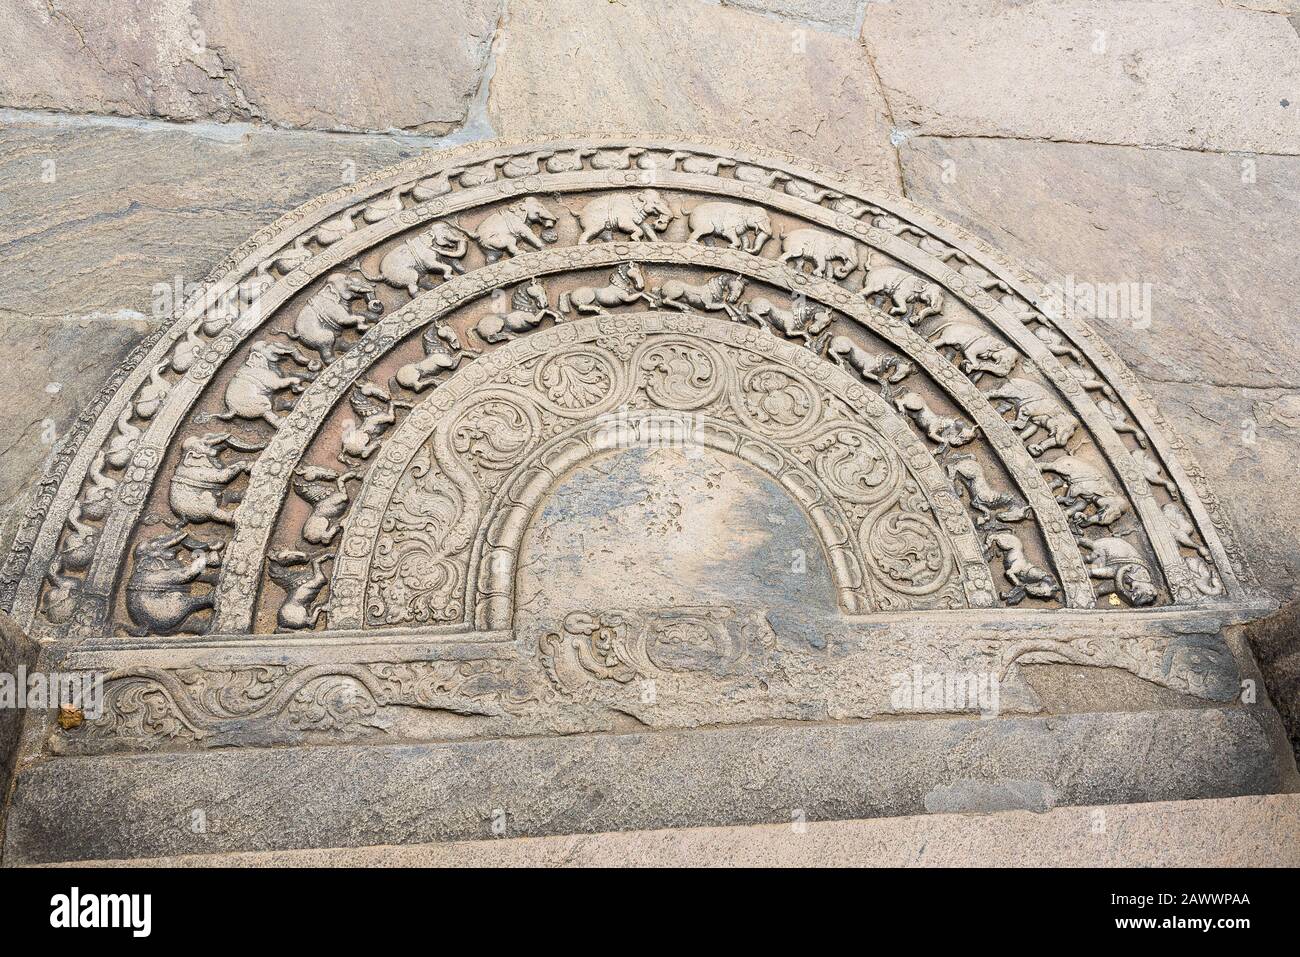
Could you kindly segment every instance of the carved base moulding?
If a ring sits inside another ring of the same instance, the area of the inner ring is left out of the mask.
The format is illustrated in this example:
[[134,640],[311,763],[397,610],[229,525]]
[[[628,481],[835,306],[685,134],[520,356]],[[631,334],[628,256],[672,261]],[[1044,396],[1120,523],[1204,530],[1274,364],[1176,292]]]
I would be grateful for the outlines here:
[[57,453],[0,581],[0,602],[68,668],[108,671],[106,715],[46,741],[55,753],[358,739],[441,739],[978,712],[985,704],[899,690],[932,674],[998,682],[998,713],[1039,714],[1057,707],[1025,674],[1080,665],[1121,673],[1189,708],[1234,700],[1254,666],[1224,630],[1262,607],[1216,498],[1133,376],[1087,326],[1040,304],[1033,281],[965,232],[899,199],[876,197],[807,162],[734,144],[614,137],[535,144],[482,144],[425,156],[319,199],[263,230],[226,262],[107,386]]

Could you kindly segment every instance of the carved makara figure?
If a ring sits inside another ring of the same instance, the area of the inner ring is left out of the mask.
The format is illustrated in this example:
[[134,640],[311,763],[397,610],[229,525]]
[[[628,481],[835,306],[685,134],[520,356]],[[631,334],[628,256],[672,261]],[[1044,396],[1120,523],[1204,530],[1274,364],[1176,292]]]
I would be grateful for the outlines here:
[[[214,584],[213,570],[219,566],[223,542],[207,542],[180,531],[168,533],[145,540],[136,545],[132,570],[125,587],[125,601],[128,614],[137,627],[134,634],[172,634],[183,628],[191,616],[214,606],[215,595],[211,590],[198,595],[193,590],[196,584]],[[179,557],[180,549],[190,554],[188,561]]]
[[324,553],[311,558],[299,551],[284,551],[268,555],[268,577],[286,593],[277,615],[277,622],[280,629],[293,630],[313,628],[326,610],[327,601],[318,601],[320,594],[329,582],[322,565],[334,557],[333,553]]
[[1000,596],[1009,605],[1018,605],[1027,596],[1048,600],[1059,597],[1060,589],[1055,577],[1048,571],[1028,559],[1021,538],[1009,531],[996,531],[987,536],[984,555],[991,558],[995,552],[1002,554],[1004,576],[1012,588]]
[[645,277],[640,265],[634,262],[628,262],[620,265],[610,276],[608,285],[603,287],[584,286],[562,293],[558,301],[559,311],[566,314],[574,310],[579,313],[599,314],[606,308],[642,301],[654,304],[654,298],[645,291]]
[[531,224],[540,224],[546,232],[556,226],[557,218],[537,199],[529,195],[484,218],[477,230],[464,230],[482,248],[488,261],[493,262],[505,255],[519,256],[521,242],[535,250],[544,248],[544,241],[531,229]]
[[658,238],[656,233],[665,230],[673,218],[673,211],[656,189],[646,189],[633,194],[621,193],[598,197],[590,201],[577,216],[581,230],[578,243],[585,244],[600,235],[612,236],[615,232],[627,233],[632,241],[653,241]]
[[829,309],[816,307],[804,298],[796,297],[791,310],[782,309],[764,297],[758,297],[747,302],[742,318],[754,322],[761,327],[766,323],[774,327],[790,338],[802,338],[805,344],[812,348],[814,338],[822,333],[830,324],[833,317]]
[[181,443],[182,455],[170,480],[168,505],[181,521],[194,523],[215,522],[228,525],[235,525],[234,513],[226,508],[227,486],[239,476],[252,471],[252,462],[245,459],[225,464],[220,457],[226,449],[248,452],[260,450],[261,446],[245,443],[226,433],[209,433],[202,436],[188,436]]
[[339,461],[348,464],[348,456],[364,460],[369,458],[380,446],[380,438],[396,421],[396,408],[412,408],[410,403],[396,401],[383,389],[369,382],[361,382],[348,396],[355,415],[343,424],[341,435],[341,450],[338,456]]
[[950,447],[959,447],[972,441],[978,433],[979,427],[963,421],[959,418],[940,415],[931,409],[923,396],[915,392],[906,392],[893,401],[896,409],[910,417],[930,440],[940,445],[940,453]]
[[349,504],[347,481],[361,479],[361,474],[351,470],[340,473],[332,469],[315,466],[302,466],[295,469],[293,485],[295,493],[312,506],[311,514],[304,523],[302,537],[308,543],[318,545],[329,545],[342,528],[338,521],[347,511]]
[[896,385],[915,370],[912,363],[891,353],[873,354],[861,348],[846,336],[835,335],[829,340],[826,350],[826,357],[840,366],[851,368],[864,378],[882,385]]
[[840,281],[848,276],[859,266],[857,245],[851,237],[833,234],[810,227],[793,229],[782,237],[782,251],[779,258],[782,263],[794,263],[796,269],[803,262],[811,262],[813,275]]
[[[284,336],[316,352],[321,360],[314,368],[334,362],[338,337],[344,329],[351,328],[363,333],[370,328],[369,319],[383,312],[383,305],[374,297],[375,287],[371,282],[339,272],[328,275],[324,286],[310,298],[296,316],[293,330],[281,332]],[[349,303],[366,296],[368,315],[352,313]]]
[[211,418],[228,421],[237,417],[245,419],[261,419],[274,428],[279,428],[281,418],[276,409],[276,394],[287,389],[299,394],[306,389],[306,379],[299,376],[282,374],[279,362],[289,359],[302,366],[319,368],[319,363],[309,359],[294,349],[261,339],[254,342],[243,365],[238,368],[225,389],[225,412],[211,414]]
[[657,291],[660,306],[671,306],[686,312],[693,308],[711,311],[725,311],[730,318],[736,321],[743,321],[736,306],[746,286],[746,280],[738,275],[717,275],[701,285],[695,285],[676,279],[666,280]]
[[1088,556],[1087,566],[1091,575],[1103,583],[1096,589],[1100,596],[1115,593],[1131,606],[1142,607],[1154,604],[1158,596],[1150,568],[1134,546],[1117,537],[1106,537],[1093,540],[1079,538],[1079,546]]
[[[860,295],[868,301],[877,296],[884,296],[891,303],[889,314],[895,316],[905,316],[909,325],[916,325],[931,316],[941,314],[944,304],[944,296],[937,285],[895,266],[876,266],[868,269]],[[913,303],[920,303],[920,308],[910,315]]]
[[1001,522],[1015,522],[1023,520],[1030,514],[1030,507],[1008,492],[998,489],[988,480],[980,463],[972,455],[960,455],[948,460],[945,467],[949,480],[953,482],[955,487],[964,487],[971,507],[980,514],[975,520],[976,526],[984,526],[992,517]]
[[493,312],[482,318],[473,328],[474,334],[485,343],[499,343],[508,341],[535,328],[548,317],[557,322],[563,320],[559,313],[549,307],[549,300],[546,290],[537,279],[533,278],[526,284],[516,288],[511,296],[510,312]]
[[929,338],[930,346],[941,352],[951,349],[954,356],[960,356],[959,368],[976,384],[985,373],[1001,378],[1007,377],[1013,370],[1020,356],[1014,349],[977,326],[959,322],[953,322],[940,326]]
[[414,298],[427,274],[436,273],[444,280],[464,271],[463,259],[468,249],[467,237],[449,223],[437,222],[423,233],[403,243],[385,254],[380,262],[379,275],[372,275],[360,270],[366,279],[404,289]]
[[1011,424],[1025,442],[1041,429],[1047,432],[1047,438],[1040,442],[1027,444],[1028,452],[1035,457],[1052,448],[1065,448],[1078,429],[1078,423],[1047,391],[1045,387],[1034,381],[1012,377],[985,394],[1000,411],[1013,411],[1017,414]]
[[[689,229],[689,242],[701,242],[706,236],[714,236],[727,240],[730,246],[756,255],[775,233],[769,214],[760,206],[721,201],[705,201],[693,207],[682,207],[681,212],[686,215]],[[751,231],[753,235],[752,240],[746,240]]]
[[[1058,495],[1058,500],[1065,508],[1069,519],[1082,526],[1095,525],[1110,526],[1126,513],[1129,507],[1125,498],[1117,493],[1108,480],[1092,465],[1071,455],[1063,455],[1050,462],[1038,462],[1042,471],[1059,477],[1063,486]],[[1095,514],[1089,515],[1085,512],[1091,505]]]
[[435,321],[423,332],[422,341],[425,358],[417,362],[404,365],[399,368],[394,378],[400,386],[418,393],[433,384],[442,373],[456,369],[465,355],[478,356],[480,351],[463,347],[455,330],[449,324]]

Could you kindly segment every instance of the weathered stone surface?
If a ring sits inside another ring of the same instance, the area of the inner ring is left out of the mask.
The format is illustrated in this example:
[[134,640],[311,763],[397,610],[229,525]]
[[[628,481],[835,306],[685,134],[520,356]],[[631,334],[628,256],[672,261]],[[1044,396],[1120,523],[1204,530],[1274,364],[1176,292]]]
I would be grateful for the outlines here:
[[37,318],[0,314],[6,340],[22,344],[6,360],[0,383],[0,406],[8,411],[0,420],[0,553],[8,550],[14,524],[26,510],[26,492],[40,478],[46,458],[80,412],[91,403],[104,380],[156,323],[139,313],[125,310],[114,314],[102,313],[73,318]]
[[[809,821],[920,813],[929,794],[968,782],[1039,782],[1036,798],[1050,794],[1053,806],[1235,796],[1275,791],[1291,783],[1273,751],[1271,723],[1263,710],[1233,708],[1058,717],[875,722],[816,726],[777,726],[651,734],[595,735],[416,746],[244,749],[208,753],[48,760],[25,767],[16,784],[4,854],[7,864],[368,845],[704,825],[790,822],[797,813]],[[208,827],[199,834],[189,826],[194,810],[202,809]],[[94,816],[70,811],[91,805],[100,810]]]
[[863,0],[722,0],[724,5],[736,7],[799,21],[805,21],[845,31],[855,28],[860,21]]
[[1286,19],[1205,0],[1154,2],[1054,0],[1030,4],[995,0],[897,0],[867,4],[863,32],[895,119],[921,133],[1010,137],[1293,154],[1300,152],[1300,97],[1300,37]]
[[1300,758],[1300,603],[1293,602],[1266,619],[1252,623],[1246,627],[1245,632],[1266,679],[1267,689],[1273,702],[1287,726],[1293,747]]
[[[3,838],[6,822],[7,798],[16,761],[19,741],[25,711],[8,704],[0,708],[0,839]],[[0,612],[0,674],[15,681],[20,669],[30,669],[35,665],[39,650],[38,644],[27,637],[8,615]]]
[[258,228],[313,197],[419,152],[420,146],[393,138],[314,135],[163,126],[158,124],[92,125],[71,120],[46,122],[10,114],[0,136],[0,309],[31,315],[72,315],[129,310],[149,316],[167,314],[170,299],[158,295],[154,284],[196,283]]
[[1193,801],[1061,808],[1041,812],[1015,811],[987,814],[941,814],[877,819],[645,831],[455,842],[440,844],[262,852],[78,863],[84,866],[273,867],[472,867],[609,866],[938,867],[984,866],[1083,867],[1294,867],[1300,864],[1300,794],[1278,794]]
[[11,6],[0,42],[0,106],[184,120],[261,120],[281,125],[323,129],[383,130],[393,128],[442,133],[463,123],[485,67],[500,4],[497,0],[471,0],[430,9],[410,0],[394,0],[366,6],[364,25],[356,8],[348,3],[298,2],[272,5],[244,0],[160,0],[115,6],[84,0],[54,3],[20,0]]
[[1300,197],[1300,160],[1063,144],[917,137],[902,147],[908,192],[913,199],[965,225],[1035,271],[1046,283],[1151,284],[1150,326],[1134,314],[1090,322],[1136,372],[1193,451],[1226,506],[1266,586],[1281,597],[1295,594],[1300,575],[1300,489],[1294,464],[1300,451],[1300,348],[1288,310],[1300,255],[1284,237]]
[[580,130],[682,132],[737,138],[799,153],[891,192],[897,192],[896,161],[888,142],[889,124],[868,63],[855,40],[789,26],[743,11],[702,4],[665,4],[649,0],[593,4],[578,0],[524,0],[510,5],[506,41],[492,78],[489,111],[495,131],[505,138]]

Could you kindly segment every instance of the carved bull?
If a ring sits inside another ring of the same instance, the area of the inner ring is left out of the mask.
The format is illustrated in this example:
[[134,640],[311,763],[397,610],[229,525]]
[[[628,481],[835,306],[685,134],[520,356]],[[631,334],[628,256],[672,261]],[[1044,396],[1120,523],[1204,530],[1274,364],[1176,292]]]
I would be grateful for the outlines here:
[[[688,215],[689,241],[700,242],[705,236],[715,236],[727,240],[731,247],[753,254],[759,253],[773,233],[773,227],[768,213],[762,207],[722,201],[710,201],[682,211]],[[754,235],[751,243],[746,238],[751,231]]]

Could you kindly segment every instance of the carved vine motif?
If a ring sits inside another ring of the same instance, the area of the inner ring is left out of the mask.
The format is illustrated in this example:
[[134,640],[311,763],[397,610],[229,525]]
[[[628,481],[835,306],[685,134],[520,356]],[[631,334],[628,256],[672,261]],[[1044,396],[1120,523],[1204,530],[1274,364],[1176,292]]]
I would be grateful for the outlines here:
[[[1180,443],[1168,439],[1135,380],[1091,332],[1035,303],[1026,283],[963,230],[935,224],[908,204],[864,199],[789,157],[759,158],[745,148],[679,144],[663,149],[616,141],[606,144],[489,150],[479,147],[428,159],[315,201],[252,238],[179,311],[174,325],[138,349],[133,372],[120,371],[59,454],[0,586],[0,600],[16,596],[21,617],[42,608],[50,622],[71,621],[90,632],[102,626],[116,565],[140,543],[132,535],[168,446],[195,437],[185,413],[248,337],[258,336],[239,368],[224,369],[222,402],[210,413],[271,440],[298,411],[318,415],[314,394],[346,360],[362,361],[387,349],[376,284],[408,298],[456,281],[470,256],[481,256],[490,269],[564,241],[592,250],[626,240],[681,238],[707,259],[721,250],[788,267],[781,281],[796,297],[783,306],[768,291],[745,302],[746,280],[730,269],[699,284],[674,278],[655,287],[631,277],[641,264],[624,256],[613,303],[592,294],[589,314],[641,303],[721,315],[800,340],[807,349],[858,371],[866,383],[897,385],[914,371],[916,354],[873,353],[832,327],[831,311],[804,303],[798,278],[832,282],[895,325],[894,340],[950,355],[954,373],[999,404],[1053,483],[1086,553],[1083,529],[1097,524],[1138,548],[1161,600],[1192,603],[1234,594],[1242,555],[1219,541],[1230,530],[1197,469],[1177,466]],[[927,384],[909,384],[892,397],[941,453],[981,425],[940,411],[928,389],[964,389],[926,361]],[[172,517],[219,536],[229,519],[261,523],[264,498],[250,485],[246,508],[214,486],[211,509],[201,489],[188,509],[184,481]],[[395,382],[412,393],[433,387],[474,354],[433,318],[424,361],[411,363]],[[385,390],[376,418],[358,413],[348,455],[369,465],[406,409]],[[536,278],[505,321],[483,326],[487,344],[534,332],[559,318],[536,293]],[[775,422],[799,417],[797,393],[761,376],[760,395],[749,408]],[[254,593],[261,562],[242,557],[221,572],[223,582],[254,576],[239,587],[244,601]],[[606,190],[584,196],[578,213],[559,196],[602,176]],[[1060,579],[1073,603],[1084,587],[1072,569]],[[398,241],[365,266],[359,258],[390,236]],[[303,351],[275,345],[268,332],[294,339]],[[310,295],[293,298],[320,276]]]
[[[825,511],[826,546],[838,569],[845,610],[962,606],[992,602],[991,582],[965,511],[931,464],[927,482],[913,472],[929,456],[895,419],[889,438],[880,432],[879,420],[860,415],[788,361],[807,352],[791,346],[784,359],[717,341],[717,336],[668,315],[643,317],[638,347],[621,353],[602,346],[606,323],[589,323],[571,342],[538,356],[521,348],[517,365],[498,363],[497,374],[434,423],[429,436],[404,427],[392,441],[417,448],[389,499],[383,484],[369,483],[360,495],[364,511],[384,515],[373,539],[367,522],[343,542],[348,555],[370,555],[365,619],[368,624],[475,621],[482,627],[508,627],[513,563],[520,535],[543,488],[539,464],[558,480],[567,462],[646,441],[649,428],[676,428],[679,439],[725,449],[808,489],[797,494]],[[351,622],[353,614],[336,601],[332,621]],[[890,418],[883,401],[877,400],[876,417]],[[742,326],[729,327],[745,340]],[[351,585],[342,594],[360,594]]]
[[156,748],[175,744],[198,743],[210,746],[272,740],[290,735],[314,735],[346,740],[389,727],[391,719],[384,709],[402,707],[464,715],[498,716],[523,713],[547,691],[532,668],[513,662],[480,660],[472,661],[417,661],[295,667],[272,665],[227,670],[134,668],[107,676],[103,715],[72,730],[57,731],[53,745],[59,751]]

